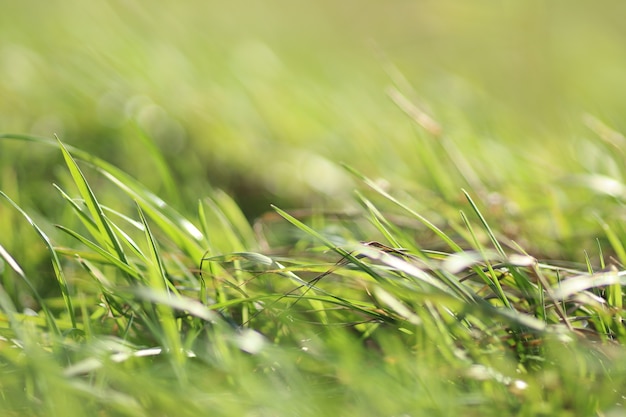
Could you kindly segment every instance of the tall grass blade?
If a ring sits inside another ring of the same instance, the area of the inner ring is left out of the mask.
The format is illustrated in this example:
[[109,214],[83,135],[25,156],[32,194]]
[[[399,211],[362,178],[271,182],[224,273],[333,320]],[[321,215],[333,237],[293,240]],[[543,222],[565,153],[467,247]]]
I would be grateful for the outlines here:
[[[393,233],[389,229],[393,227],[373,203],[366,198],[362,194],[357,191],[356,195],[361,202],[369,212],[371,221],[374,225],[381,233],[390,244],[394,247],[400,247],[402,246]],[[393,231],[397,233],[398,235],[397,231]]]
[[85,226],[92,236],[96,237],[99,233],[98,227],[94,220],[90,216],[85,210],[85,206],[80,205],[62,189],[58,185],[54,184],[52,185],[70,205],[84,226]]
[[137,280],[141,280],[142,278],[140,273],[133,266],[121,261],[116,255],[99,246],[87,238],[72,230],[60,225],[56,225],[57,228],[77,240],[102,257],[101,262],[104,261],[114,266],[126,274],[130,278]]
[[626,264],[626,249],[622,241],[614,230],[605,222],[601,220],[601,225],[608,239],[611,246],[615,252],[617,257],[622,264]]
[[[53,324],[54,324],[54,319],[43,303],[43,301],[35,289],[26,277],[24,272],[18,263],[12,257],[4,247],[0,244],[0,256],[19,277],[27,284],[33,293],[33,295],[40,304],[44,310],[47,320]],[[20,335],[21,327],[16,319],[17,310],[10,297],[1,284],[0,287],[0,308],[6,315],[13,331],[15,332],[19,339],[24,339]],[[58,328],[55,332],[58,333]]]
[[[71,297],[69,291],[68,285],[59,259],[52,243],[50,239],[36,223],[32,220],[28,214],[4,193],[0,190],[0,195],[8,201],[26,220],[33,228],[43,241],[50,255],[55,277],[60,288],[67,312],[73,327],[76,328],[76,319]],[[48,318],[49,324],[54,331],[58,333],[54,318],[50,312],[46,307],[41,297],[39,297],[35,288],[26,277],[23,273],[20,275],[33,292],[33,295],[37,297],[41,307]]]
[[253,229],[238,205],[230,196],[223,191],[218,189],[213,193],[212,198],[226,218],[234,231],[238,234],[239,240],[246,250],[253,249],[256,245],[256,240]]
[[[138,204],[138,212],[145,229],[145,237],[149,248],[150,260],[148,264],[148,285],[151,290],[175,298],[178,296],[178,292],[168,279],[163,263],[159,248],[145,217],[141,209]],[[164,337],[170,353],[177,364],[181,365],[186,361],[186,356],[183,351],[179,330],[171,307],[162,303],[157,303],[156,309],[158,313],[159,323],[162,329]]]
[[505,260],[507,257],[506,253],[500,244],[498,240],[484,217],[466,190],[462,190],[466,198],[470,204],[475,213],[478,217],[494,247]]
[[[89,153],[68,145],[62,145],[66,150],[70,152],[72,157],[79,159],[92,165],[111,182],[117,186],[139,204],[145,212],[176,245],[186,252],[193,259],[200,259],[205,250],[200,243],[204,241],[204,236],[192,223],[157,196],[145,188],[140,182],[113,165]],[[0,139],[12,139],[36,143],[57,148],[61,147],[60,142],[36,136],[16,134],[0,134]]]
[[410,214],[432,231],[450,247],[454,252],[459,252],[463,249],[440,229],[424,217],[392,196],[384,190],[373,181],[361,174],[356,170],[348,165],[344,164],[343,167],[362,181],[369,187],[382,196],[395,204]]
[[298,228],[322,243],[338,254],[344,259],[351,262],[374,278],[380,279],[379,275],[368,266],[359,260],[351,252],[339,247],[327,238],[286,212],[277,207],[272,204],[272,208],[282,217]]
[[512,308],[508,298],[504,292],[495,272],[492,265],[491,261],[488,259],[487,252],[478,239],[465,213],[461,211],[460,213],[463,221],[470,234],[477,249],[481,254],[486,265],[489,273],[485,273],[482,268],[478,267],[473,268],[476,273],[489,285],[493,292],[507,308]]
[[110,225],[99,203],[82,172],[74,159],[62,143],[58,141],[59,146],[74,182],[78,189],[84,201],[99,232],[95,237],[106,249],[114,252],[120,261],[127,263],[126,257],[118,239]]

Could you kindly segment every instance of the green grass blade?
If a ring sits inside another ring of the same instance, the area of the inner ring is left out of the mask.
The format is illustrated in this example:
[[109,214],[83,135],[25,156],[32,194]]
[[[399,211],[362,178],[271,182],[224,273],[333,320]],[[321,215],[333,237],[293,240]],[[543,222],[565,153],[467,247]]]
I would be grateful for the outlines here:
[[[60,225],[55,226],[60,230],[71,236],[92,250],[103,258],[103,260],[116,267],[131,278],[135,280],[141,280],[142,278],[136,269],[127,263],[123,262],[115,255],[91,241],[87,238],[72,230]],[[67,250],[63,250],[63,252],[67,252]]]
[[[207,252],[212,253],[211,243],[210,238],[210,232],[209,234],[210,227],[208,221],[207,215],[202,200],[198,200],[198,218],[204,239],[204,244]],[[207,253],[204,254],[203,257],[207,255]]]
[[488,235],[488,236],[495,248],[501,256],[506,260],[507,256],[504,250],[495,236],[489,225],[480,211],[466,190],[462,190],[466,198],[470,204],[475,213],[478,217],[480,221]]
[[324,236],[289,214],[273,205],[271,207],[282,217],[298,228],[319,241],[338,254],[343,258],[353,263],[374,278],[380,279],[379,275],[371,268],[358,259],[350,252],[342,248],[335,245],[334,243]]
[[[158,245],[147,222],[147,220],[138,204],[138,210],[140,218],[144,226],[146,241],[149,247],[150,261],[147,266],[148,268],[148,285],[151,290],[173,298],[177,298],[178,292],[172,284],[168,280]],[[156,309],[159,317],[159,324],[162,330],[166,345],[175,362],[179,365],[178,370],[182,370],[181,365],[186,361],[176,319],[170,306],[162,303],[157,303]]]
[[511,308],[511,305],[507,297],[502,288],[495,272],[493,269],[492,262],[489,260],[485,249],[479,241],[470,223],[463,211],[460,212],[463,221],[465,224],[474,242],[475,247],[481,254],[487,266],[489,274],[485,273],[481,267],[474,267],[474,271],[487,283],[494,293],[502,302],[506,307]]
[[[38,293],[27,278],[24,272],[18,263],[12,257],[4,247],[0,244],[0,256],[9,266],[28,286],[32,290],[33,295],[44,311],[49,323],[54,324],[54,319],[43,302]],[[10,297],[7,293],[2,285],[0,285],[0,309],[5,313],[14,332],[18,335],[18,339],[25,340],[20,334],[21,327],[16,319],[17,310]],[[54,332],[58,333],[58,329]]]
[[211,262],[233,262],[241,260],[249,261],[261,265],[270,266],[274,264],[274,261],[269,257],[262,254],[257,253],[253,252],[235,252],[225,255],[220,255],[208,257],[203,258],[203,260]]
[[[205,250],[200,243],[204,244],[204,236],[192,223],[157,196],[148,190],[140,183],[132,177],[113,165],[89,153],[68,145],[62,145],[74,157],[92,165],[110,181],[141,205],[142,209],[172,240],[175,244],[183,250],[193,259],[200,259]],[[11,139],[36,143],[57,148],[61,147],[60,142],[36,136],[16,134],[0,134],[0,139]]]
[[166,204],[165,202],[144,188],[132,178],[118,170],[110,171],[110,168],[99,167],[99,171],[108,179],[131,197],[152,220],[167,236],[191,258],[197,260],[201,259],[205,250],[201,245],[204,241],[204,237],[197,227],[188,220]]
[[365,255],[368,259],[376,260],[386,265],[411,277],[415,278],[419,281],[450,295],[456,296],[456,293],[450,288],[425,271],[419,268],[411,263],[404,260],[398,256],[395,256],[380,250],[376,250],[366,246],[362,248],[358,248],[359,255]]
[[[216,200],[210,198],[206,198],[202,202],[210,208],[210,212],[213,216],[214,223],[210,223],[214,229],[219,226],[221,229],[221,238],[219,241],[220,245],[216,240],[217,247],[215,249],[221,252],[241,252],[249,249],[248,246],[237,231],[235,225],[230,220],[228,215],[224,211],[224,210]],[[206,212],[204,212],[206,221],[210,219],[206,217]]]
[[210,323],[214,323],[222,321],[220,316],[215,312],[215,308],[209,308],[198,301],[187,297],[181,296],[172,297],[161,290],[156,290],[152,288],[140,287],[132,291],[141,299],[163,305],[179,311],[184,312]]
[[84,209],[84,207],[82,207],[72,198],[59,187],[55,184],[52,185],[70,205],[81,221],[90,233],[94,237],[98,235],[99,233],[97,225],[95,222]]
[[256,240],[253,229],[238,205],[230,196],[221,190],[218,189],[213,192],[212,198],[228,221],[232,228],[237,234],[242,245],[248,250],[253,249],[256,245]]
[[161,180],[163,181],[163,185],[170,201],[173,199],[179,200],[180,196],[178,192],[178,188],[166,160],[165,155],[159,148],[155,142],[143,129],[139,128],[140,133],[137,137],[147,149],[147,153],[150,160],[155,166],[156,172]]
[[117,256],[123,263],[127,263],[126,257],[122,248],[102,209],[102,208],[86,180],[82,172],[79,168],[76,162],[64,145],[59,140],[59,146],[74,182],[78,189],[84,201],[99,232],[95,237],[108,250],[115,252]]
[[609,241],[619,260],[622,264],[626,264],[626,249],[623,244],[621,240],[615,231],[605,222],[601,220],[601,225]]
[[146,218],[138,205],[138,211],[142,222],[144,226],[144,231],[149,250],[149,259],[152,263],[152,268],[149,282],[148,283],[150,287],[167,292],[171,291],[177,293],[175,288],[167,278],[167,274],[163,262],[158,245],[151,230],[148,225]]
[[590,275],[586,274],[573,277],[562,281],[554,290],[554,297],[559,300],[568,298],[582,291],[594,288],[599,288],[607,286],[617,285],[626,286],[626,271],[621,271],[611,270],[613,271],[601,272]]
[[[376,228],[378,230],[379,230],[392,247],[398,248],[402,246],[393,233],[389,229],[393,227],[389,222],[378,209],[374,204],[357,191],[356,195],[359,200],[363,204],[370,214],[370,220]],[[398,230],[394,230],[395,233],[398,234]]]
[[[73,199],[59,187],[55,183],[53,185],[61,194],[64,199],[68,202],[83,224],[93,237],[97,236],[99,232],[96,224],[85,210]],[[122,239],[129,247],[133,253],[143,259],[145,258],[138,246],[123,229],[117,226],[116,224],[109,220],[109,223],[115,230]],[[116,211],[109,209],[105,206],[101,206],[102,210],[116,215],[134,227],[143,231],[143,226],[139,223],[128,217]]]
[[[76,319],[68,286],[61,264],[53,245],[50,239],[43,231],[30,217],[27,213],[5,194],[0,190],[0,195],[8,201],[26,220],[33,228],[43,241],[50,255],[54,272],[54,274],[62,294],[65,304],[66,310],[71,321],[73,327],[76,327]],[[58,332],[52,316],[48,317],[51,321],[49,324]],[[49,311],[45,308],[45,304],[40,298],[42,308],[48,315]],[[29,285],[33,291],[34,291],[34,287]],[[27,279],[25,282],[29,282]],[[24,280],[25,276],[22,277]]]
[[458,252],[463,249],[440,229],[424,217],[392,196],[384,190],[373,181],[361,174],[353,168],[344,164],[344,168],[361,180],[369,187],[382,196],[395,204],[410,214],[432,231],[450,247],[453,251]]

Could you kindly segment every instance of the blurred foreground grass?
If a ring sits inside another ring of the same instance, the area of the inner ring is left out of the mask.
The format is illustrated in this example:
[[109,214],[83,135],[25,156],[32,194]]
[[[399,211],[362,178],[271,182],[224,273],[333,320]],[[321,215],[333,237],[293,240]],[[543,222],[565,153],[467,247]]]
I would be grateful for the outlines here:
[[[0,130],[60,139],[72,146],[87,183],[53,140],[44,145],[30,136],[0,138],[0,233],[3,321],[1,403],[6,415],[83,415],[106,411],[106,415],[459,415],[577,415],[620,411],[624,385],[621,271],[626,261],[624,219],[625,182],[624,63],[621,3],[522,2],[284,2],[168,2],[10,2],[0,17]],[[357,242],[374,240],[405,249],[416,258],[390,258]],[[321,279],[311,291],[295,287],[329,269],[352,250],[359,252],[347,266]],[[560,280],[577,278],[581,297],[559,288]],[[47,248],[20,208],[52,243]],[[56,272],[50,268],[51,252],[59,257]],[[270,211],[271,202],[295,216]],[[98,198],[91,204],[86,183]]]

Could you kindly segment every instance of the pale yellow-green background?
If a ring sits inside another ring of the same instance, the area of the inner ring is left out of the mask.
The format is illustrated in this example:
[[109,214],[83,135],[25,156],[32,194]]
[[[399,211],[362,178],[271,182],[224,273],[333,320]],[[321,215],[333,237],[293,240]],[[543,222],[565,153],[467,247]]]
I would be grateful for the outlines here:
[[[437,182],[424,167],[421,144],[429,138],[388,98],[388,87],[394,85],[441,124],[446,137],[464,154],[489,187],[505,193],[513,184],[552,181],[570,172],[591,171],[617,176],[620,169],[598,152],[581,117],[587,112],[618,129],[626,126],[622,118],[626,107],[626,5],[621,2],[530,1],[151,1],[39,1],[2,2],[0,17],[0,131],[53,135],[117,163],[158,192],[165,193],[141,135],[154,141],[168,159],[185,201],[202,196],[208,183],[234,193],[251,217],[266,210],[270,201],[297,206],[346,197],[354,183],[335,163],[345,162],[374,177],[382,177],[402,188],[406,183],[418,183],[430,190]],[[17,173],[18,181],[55,177],[49,152],[20,145],[1,144],[3,177]],[[523,203],[532,187],[517,198]]]

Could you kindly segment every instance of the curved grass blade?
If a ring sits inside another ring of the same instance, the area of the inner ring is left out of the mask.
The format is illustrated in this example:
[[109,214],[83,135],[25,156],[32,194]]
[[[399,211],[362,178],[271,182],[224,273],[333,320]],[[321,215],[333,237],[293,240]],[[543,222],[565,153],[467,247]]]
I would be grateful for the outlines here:
[[137,206],[140,218],[144,226],[144,230],[149,249],[149,256],[148,260],[153,264],[148,267],[153,268],[150,275],[149,286],[152,288],[159,289],[167,292],[171,291],[176,294],[179,292],[176,289],[167,278],[167,274],[164,266],[158,245],[151,230],[148,225],[147,220],[140,207]]
[[250,249],[254,247],[256,243],[256,238],[249,222],[235,201],[227,194],[223,191],[218,189],[212,193],[211,200],[219,207],[220,211],[225,217],[234,233],[236,233],[239,241],[245,248]]
[[210,323],[222,322],[220,315],[214,311],[216,308],[210,308],[198,301],[191,298],[182,296],[172,297],[161,291],[145,287],[140,287],[131,291],[140,298],[152,302],[166,306],[179,311],[184,312]]
[[[482,268],[478,267],[473,268],[475,272],[479,275],[492,290],[493,292],[507,308],[512,308],[512,307],[507,297],[502,288],[493,268],[492,263],[487,256],[487,252],[478,239],[467,217],[463,211],[460,212],[463,221],[472,238],[477,249],[480,252],[487,267],[489,274],[485,273]],[[505,258],[507,256],[500,254]]]
[[349,165],[343,164],[343,167],[362,181],[369,187],[382,196],[406,211],[418,220],[433,232],[447,244],[453,251],[458,252],[462,251],[462,248],[458,245],[440,229],[424,217],[406,205],[395,198],[385,191],[373,181],[363,175]]
[[[177,299],[179,295],[176,289],[167,278],[167,276],[158,245],[150,229],[146,218],[139,205],[137,207],[140,218],[144,226],[146,240],[149,248],[150,260],[147,266],[148,267],[149,287],[152,291],[163,294],[164,297]],[[163,336],[173,358],[179,365],[184,363],[186,358],[183,349],[177,323],[170,305],[167,305],[162,302],[157,302],[156,308],[159,318],[159,324],[163,332]]]
[[180,199],[180,195],[171,171],[168,165],[163,152],[160,151],[155,141],[151,139],[150,135],[145,131],[141,127],[137,126],[140,134],[136,136],[146,148],[150,159],[155,166],[158,176],[163,182],[164,188],[169,198]]
[[[360,193],[357,190],[356,195],[361,202],[363,204],[370,214],[371,222],[383,235],[387,240],[393,247],[400,247],[402,246],[396,239],[393,233],[389,229],[394,228],[373,203]],[[399,235],[398,230],[394,230],[395,233]]]
[[[89,230],[92,236],[96,236],[98,232],[97,226],[90,216],[85,212],[84,208],[79,205],[76,200],[72,198],[59,187],[55,184],[52,185],[60,192],[62,196],[71,206],[77,214],[85,227]],[[138,246],[123,229],[119,227],[113,222],[109,221],[111,226],[115,229],[129,247],[133,253],[141,258],[145,258]],[[102,210],[113,214],[122,219],[127,223],[140,230],[143,231],[143,226],[139,223],[125,215],[109,208],[101,205]]]
[[[221,239],[222,245],[213,249],[223,252],[240,252],[246,250],[249,245],[244,240],[240,232],[238,231],[236,226],[231,220],[219,203],[214,198],[205,198],[201,203],[209,207],[213,218],[208,218],[205,211],[203,213],[205,222],[212,220],[215,221],[214,226],[218,225],[221,229]],[[204,228],[208,228],[209,224],[205,223]]]
[[[65,305],[73,327],[76,328],[76,319],[66,279],[62,269],[61,264],[53,245],[48,236],[43,231],[30,217],[27,213],[5,194],[0,190],[0,196],[4,197],[26,220],[34,229],[43,241],[50,255],[55,276],[62,294]],[[50,314],[49,319],[51,327],[58,333],[53,317],[49,311],[45,307],[43,300],[39,299],[46,315]],[[37,294],[32,285],[26,280],[24,275],[22,277],[32,290]]]
[[482,214],[472,199],[467,191],[463,189],[462,191],[478,217],[480,221],[488,235],[488,236],[495,248],[504,259],[508,258],[504,250],[495,236],[492,230]]
[[377,280],[381,278],[374,270],[360,260],[350,252],[342,248],[337,246],[331,241],[313,229],[281,209],[273,205],[270,206],[282,217],[298,228],[321,242],[329,248],[341,256],[343,260],[349,261]]
[[116,169],[117,172],[112,172],[102,167],[97,168],[105,177],[129,195],[165,234],[192,259],[201,259],[205,251],[199,243],[204,243],[204,235],[192,223],[169,206],[162,200],[147,190],[139,183],[126,174]]
[[626,263],[626,249],[618,235],[606,222],[600,220],[600,224],[608,239],[611,246],[615,252],[618,259],[621,263]]
[[407,307],[404,303],[395,297],[391,294],[380,287],[376,287],[374,290],[374,293],[379,300],[390,308],[401,317],[405,320],[414,325],[420,325],[422,322],[421,318]]
[[95,222],[85,211],[79,204],[62,189],[58,185],[54,184],[52,185],[70,205],[79,218],[83,224],[91,234],[93,236],[97,236],[98,232],[97,226]]
[[[242,326],[246,326],[251,321],[268,308],[274,305],[283,299],[294,296],[297,299],[290,305],[293,306],[306,296],[309,290],[314,289],[319,292],[326,295],[342,305],[352,304],[341,297],[332,294],[320,288],[315,287],[315,284],[325,277],[329,275],[339,268],[349,263],[344,256],[329,269],[322,273],[307,281],[302,279],[278,262],[273,261],[273,265],[279,268],[276,272],[289,278],[293,279],[301,285],[285,293],[273,300],[269,306],[253,314],[248,319],[243,321]],[[321,308],[322,306],[315,297],[306,297],[315,307]],[[322,311],[321,316],[322,322],[326,322],[327,317]],[[299,295],[294,295],[294,293],[305,287],[307,288]],[[247,301],[253,301],[249,297]]]
[[[59,333],[52,315],[36,290],[20,266],[12,257],[1,244],[0,246],[0,255],[14,272],[24,281],[32,292],[34,297],[42,308],[46,317],[50,327],[58,334]],[[20,334],[21,327],[16,319],[17,311],[15,306],[7,293],[4,289],[2,285],[0,285],[0,307],[7,317],[13,331],[17,334],[19,339],[24,340],[24,339]]]
[[212,252],[211,246],[210,236],[209,232],[210,228],[207,217],[206,212],[203,205],[202,200],[198,200],[198,218],[202,232],[204,236],[204,245],[208,248],[203,256],[203,257]]
[[388,251],[371,248],[371,247],[363,244],[363,247],[358,249],[359,255],[363,255],[369,259],[376,260],[398,271],[400,271],[411,277],[416,278],[420,281],[449,295],[457,296],[453,290],[437,279],[418,267],[409,262],[404,260],[398,256],[391,255]]
[[69,152],[62,143],[58,141],[59,146],[74,182],[78,189],[98,230],[98,234],[94,236],[97,240],[101,242],[106,249],[114,251],[121,262],[127,263],[126,257],[120,243],[102,209],[102,208],[86,180],[82,172]]
[[[204,236],[197,227],[157,196],[149,191],[140,182],[113,165],[89,153],[68,145],[64,145],[65,149],[69,151],[74,158],[79,159],[93,166],[99,172],[138,203],[144,211],[168,236],[175,244],[183,250],[193,259],[200,259],[205,251],[204,246]],[[46,138],[29,135],[15,134],[0,134],[0,139],[10,139],[36,143],[57,148],[61,147],[59,142]]]
[[[62,231],[71,236],[98,254],[107,262],[116,267],[126,274],[127,276],[136,280],[140,280],[142,279],[141,275],[137,271],[137,270],[127,263],[123,262],[113,254],[76,232],[61,225],[56,225],[57,228]],[[62,252],[66,252],[65,248]]]

